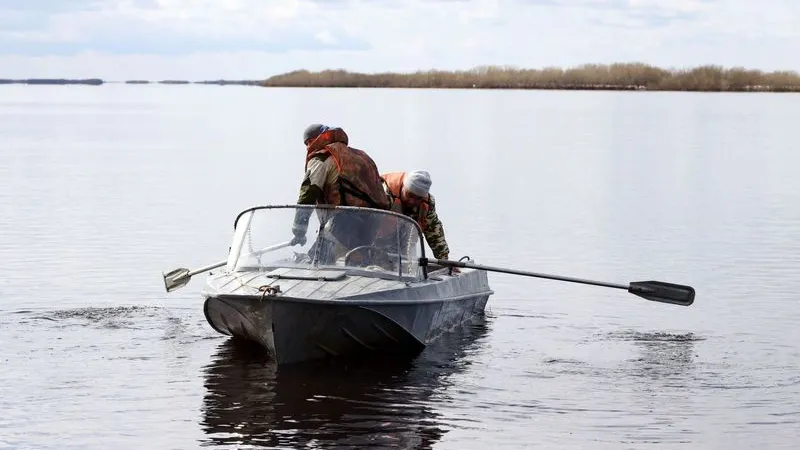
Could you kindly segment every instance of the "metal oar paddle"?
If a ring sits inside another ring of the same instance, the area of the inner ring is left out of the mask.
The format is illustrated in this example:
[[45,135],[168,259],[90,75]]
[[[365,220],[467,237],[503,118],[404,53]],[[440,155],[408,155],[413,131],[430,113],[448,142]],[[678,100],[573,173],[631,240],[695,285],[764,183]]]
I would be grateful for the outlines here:
[[649,300],[664,303],[668,303],[683,306],[689,306],[693,304],[695,296],[695,289],[690,286],[658,281],[642,281],[632,282],[627,285],[546,274],[474,264],[467,262],[435,259],[431,258],[420,258],[419,262],[422,267],[432,263],[444,266],[451,267],[468,268],[556,280],[622,289],[626,290],[630,293]]

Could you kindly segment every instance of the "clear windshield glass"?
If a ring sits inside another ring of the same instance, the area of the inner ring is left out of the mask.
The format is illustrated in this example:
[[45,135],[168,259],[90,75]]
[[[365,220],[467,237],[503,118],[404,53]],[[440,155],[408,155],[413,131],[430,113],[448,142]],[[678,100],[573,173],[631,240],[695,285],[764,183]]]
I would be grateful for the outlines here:
[[[227,268],[232,271],[270,270],[281,267],[306,268],[340,268],[374,272],[386,275],[417,278],[419,274],[418,258],[422,255],[424,241],[417,224],[411,219],[403,215],[368,208],[295,205],[255,207],[242,213],[237,220]],[[301,236],[300,242],[293,245],[289,244],[295,235]]]

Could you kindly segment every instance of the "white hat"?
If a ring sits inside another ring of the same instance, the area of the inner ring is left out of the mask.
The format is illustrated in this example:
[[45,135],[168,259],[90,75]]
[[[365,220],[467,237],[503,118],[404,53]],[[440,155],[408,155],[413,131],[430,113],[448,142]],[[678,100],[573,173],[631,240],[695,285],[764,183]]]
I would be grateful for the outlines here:
[[430,176],[430,174],[426,171],[413,171],[406,173],[403,182],[403,186],[406,190],[419,197],[427,197],[432,182]]

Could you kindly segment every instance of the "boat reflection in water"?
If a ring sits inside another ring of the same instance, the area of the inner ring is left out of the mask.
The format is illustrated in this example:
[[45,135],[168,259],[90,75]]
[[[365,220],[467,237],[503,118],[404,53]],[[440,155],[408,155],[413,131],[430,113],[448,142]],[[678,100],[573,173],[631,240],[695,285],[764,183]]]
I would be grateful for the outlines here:
[[205,369],[205,386],[208,393],[204,396],[202,426],[208,436],[201,444],[217,448],[265,447],[372,448],[430,448],[446,432],[433,404],[432,396],[451,383],[450,376],[468,368],[489,328],[491,318],[480,317],[443,336],[415,358],[324,361],[285,366],[279,369],[261,351],[246,348],[230,339],[222,343],[212,361]]

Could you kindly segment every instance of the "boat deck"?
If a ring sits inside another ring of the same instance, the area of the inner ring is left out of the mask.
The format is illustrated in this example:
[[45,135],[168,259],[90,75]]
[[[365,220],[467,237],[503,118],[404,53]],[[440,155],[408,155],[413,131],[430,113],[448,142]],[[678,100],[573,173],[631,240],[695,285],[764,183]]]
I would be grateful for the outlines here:
[[[212,290],[227,295],[250,295],[257,296],[268,290],[279,289],[280,295],[289,297],[316,300],[333,300],[342,298],[405,288],[409,286],[409,282],[398,279],[389,279],[372,276],[349,275],[344,270],[328,269],[279,268],[266,272],[262,271],[226,273],[222,272],[208,276],[207,284]],[[441,279],[431,272],[429,280],[411,283],[415,285],[433,284]],[[441,270],[442,274],[446,275],[447,270]]]

